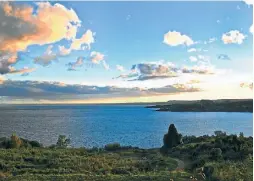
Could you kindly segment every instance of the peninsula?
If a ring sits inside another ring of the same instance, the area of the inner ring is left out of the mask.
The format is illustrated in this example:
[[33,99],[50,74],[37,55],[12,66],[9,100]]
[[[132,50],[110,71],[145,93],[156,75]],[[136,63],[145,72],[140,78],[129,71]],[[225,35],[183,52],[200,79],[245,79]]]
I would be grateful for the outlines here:
[[158,111],[180,112],[253,112],[253,99],[221,99],[219,100],[205,100],[185,101],[170,101],[166,102],[168,103],[151,106],[146,106],[146,108],[155,108],[157,112]]

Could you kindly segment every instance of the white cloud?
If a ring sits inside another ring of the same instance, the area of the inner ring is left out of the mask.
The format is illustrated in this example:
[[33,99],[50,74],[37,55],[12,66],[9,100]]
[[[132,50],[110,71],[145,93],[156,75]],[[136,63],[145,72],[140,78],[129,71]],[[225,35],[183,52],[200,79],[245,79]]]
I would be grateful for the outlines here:
[[193,41],[189,36],[179,33],[181,32],[171,31],[167,32],[169,33],[164,34],[164,40],[163,42],[168,45],[172,46],[185,45],[189,46],[195,43]]
[[94,34],[91,30],[87,30],[82,36],[80,39],[74,39],[72,42],[70,49],[73,50],[79,50],[83,47],[80,47],[84,44],[86,44],[88,47],[89,50],[91,47],[90,45],[95,42],[94,38]]
[[103,60],[102,63],[103,67],[107,70],[111,69],[110,68],[108,64],[107,64],[105,60]]
[[90,53],[90,58],[92,62],[92,63],[97,64],[98,64],[102,63],[103,67],[107,70],[111,69],[110,68],[109,66],[104,59],[105,57],[105,55],[99,52],[93,51]]
[[254,29],[253,25],[252,24],[249,30],[253,35]]
[[215,21],[219,24],[221,21],[219,20]]
[[202,60],[206,59],[204,58],[206,57],[202,55],[198,55],[198,58]]
[[126,71],[125,70],[124,67],[120,65],[116,65],[116,69],[122,72]]
[[254,1],[252,0],[242,0],[248,5],[253,5],[254,3]]
[[65,56],[70,54],[71,53],[71,49],[68,49],[63,46],[59,46],[58,49],[59,47],[59,52],[60,56]]
[[216,41],[217,40],[214,36],[214,38],[210,38],[208,42],[208,43],[212,43]]
[[189,58],[191,62],[196,62],[198,59],[194,56],[190,56]]
[[68,55],[74,50],[83,50],[87,49],[90,50],[91,46],[91,44],[95,42],[94,38],[95,32],[94,34],[91,30],[87,30],[82,36],[81,38],[77,39],[78,38],[72,39],[72,42],[70,48],[66,48],[63,46],[59,46],[59,54],[60,56],[64,56]]
[[232,30],[222,35],[222,38],[221,38],[224,43],[225,44],[229,44],[233,43],[238,44],[242,44],[243,42],[246,37],[245,35],[241,33],[237,30]]
[[202,74],[207,75],[216,73],[215,72],[215,70],[213,66],[200,65],[198,66],[189,67],[185,66],[182,68],[182,70],[183,73],[191,73],[198,74]]
[[192,49],[188,49],[187,52],[196,52],[198,50],[194,48],[190,48]]
[[104,57],[105,55],[99,52],[93,51],[90,53],[91,60],[93,63],[98,64],[103,60],[104,60]]

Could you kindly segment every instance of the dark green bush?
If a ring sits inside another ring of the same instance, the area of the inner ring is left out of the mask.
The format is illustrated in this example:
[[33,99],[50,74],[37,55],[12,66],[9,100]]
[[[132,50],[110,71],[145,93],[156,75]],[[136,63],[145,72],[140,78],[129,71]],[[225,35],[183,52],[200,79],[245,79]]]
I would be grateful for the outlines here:
[[119,143],[113,143],[105,145],[104,149],[107,151],[115,151],[121,149],[121,147]]

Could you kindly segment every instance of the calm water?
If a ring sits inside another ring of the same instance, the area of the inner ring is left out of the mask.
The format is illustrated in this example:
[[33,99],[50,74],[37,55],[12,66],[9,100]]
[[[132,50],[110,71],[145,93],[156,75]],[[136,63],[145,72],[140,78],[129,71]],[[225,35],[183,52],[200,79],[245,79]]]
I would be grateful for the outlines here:
[[51,106],[12,106],[0,107],[0,137],[9,136],[14,132],[19,136],[40,141],[45,145],[56,143],[57,138],[59,134],[68,135],[71,139],[72,145],[76,147],[84,146],[87,147],[97,146],[101,147],[108,143],[118,142],[124,145],[128,145],[137,146],[145,148],[158,147],[162,145],[162,139],[168,128],[169,124],[174,123],[179,131],[184,135],[197,135],[212,134],[216,130],[222,130],[228,133],[235,133],[244,132],[245,135],[252,135],[252,113],[183,113],[157,112],[143,107],[145,106],[129,105],[75,105]]

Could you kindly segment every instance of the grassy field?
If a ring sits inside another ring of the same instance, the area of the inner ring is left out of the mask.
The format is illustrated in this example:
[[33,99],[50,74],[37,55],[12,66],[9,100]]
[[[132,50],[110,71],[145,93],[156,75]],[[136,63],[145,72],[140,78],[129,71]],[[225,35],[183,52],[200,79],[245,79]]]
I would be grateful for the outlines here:
[[7,180],[86,180],[110,180],[114,181],[141,180],[156,180],[167,181],[171,179],[176,180],[187,180],[190,178],[191,174],[182,170],[174,171],[178,166],[178,162],[170,157],[161,155],[158,149],[149,150],[137,149],[127,149],[116,151],[106,151],[102,149],[97,149],[89,150],[82,148],[66,148],[62,149],[54,148],[31,148],[27,149],[24,148],[20,149],[0,149],[0,167],[2,171],[1,176]]

